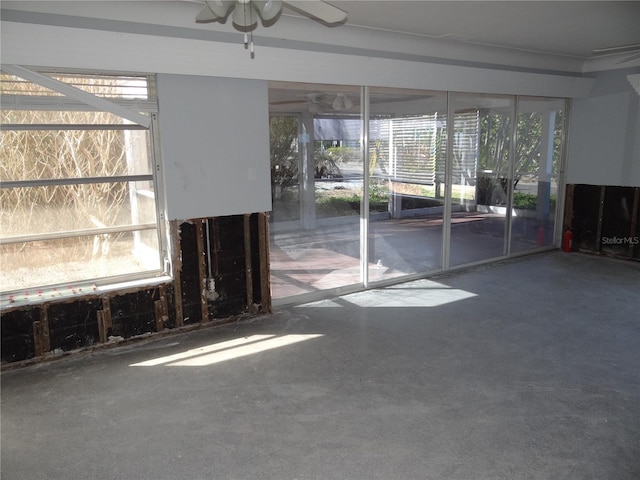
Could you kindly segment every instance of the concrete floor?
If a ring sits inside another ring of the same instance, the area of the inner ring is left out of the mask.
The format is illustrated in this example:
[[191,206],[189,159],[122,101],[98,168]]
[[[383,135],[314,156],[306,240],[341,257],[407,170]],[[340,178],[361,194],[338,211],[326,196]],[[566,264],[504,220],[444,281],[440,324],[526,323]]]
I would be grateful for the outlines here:
[[638,480],[640,471],[640,263],[554,252],[281,310],[274,314],[223,327],[206,329],[2,372],[2,479],[280,479],[438,480],[559,479]]

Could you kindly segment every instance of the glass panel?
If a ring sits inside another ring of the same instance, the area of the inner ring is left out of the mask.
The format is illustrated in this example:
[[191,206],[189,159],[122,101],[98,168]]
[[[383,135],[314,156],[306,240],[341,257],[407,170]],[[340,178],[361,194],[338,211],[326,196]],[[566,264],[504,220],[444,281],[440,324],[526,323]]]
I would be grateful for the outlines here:
[[65,75],[49,74],[55,79],[100,97],[127,99],[148,99],[147,80],[143,77],[115,76],[83,75]]
[[86,129],[85,125],[132,125],[133,122],[111,113],[107,112],[95,112],[89,107],[75,106],[73,109],[65,110],[57,108],[53,109],[29,110],[24,109],[20,110],[6,108],[0,111],[0,122],[4,125],[33,125],[37,126],[48,125],[64,125],[71,129],[77,125],[76,130],[81,128]]
[[[84,75],[77,74],[73,75],[46,74],[54,79],[101,97],[128,99],[148,99],[147,79],[143,77]],[[2,73],[0,77],[0,92],[9,95],[15,95],[64,96],[50,89],[15,76]]]
[[56,92],[48,88],[23,79],[19,77],[3,73],[0,73],[0,93],[7,95],[57,96],[63,97],[64,95],[58,92]]
[[270,116],[270,145],[272,200],[272,206],[271,221],[278,222],[300,219],[300,178],[299,174],[300,158],[298,145],[299,121],[297,116]]
[[353,216],[359,216],[362,193],[362,165],[360,147],[360,136],[361,122],[359,117],[346,117],[342,115],[325,115],[314,119],[314,168],[316,213],[318,218],[329,218]]
[[442,236],[444,193],[443,183],[446,149],[446,114],[447,104],[446,93],[384,89],[372,89],[370,101],[369,158],[371,176],[369,182],[369,281],[373,282],[390,278],[440,269],[442,256]]
[[[452,157],[447,159],[447,93],[372,88],[370,102],[368,204],[369,208],[368,279],[369,283],[442,269],[442,246],[445,215],[452,216],[448,257],[450,267],[503,257],[509,253],[551,244],[554,237],[555,207],[562,135],[564,100],[521,98],[517,121],[514,117],[515,96],[452,93],[453,121]],[[359,283],[359,221],[364,185],[360,138],[361,119],[356,112],[360,98],[356,90],[345,87],[271,82],[270,87],[271,115],[298,115],[298,194],[288,204],[292,214],[278,214],[275,193],[271,235],[272,295],[274,299]],[[444,212],[444,196],[451,191],[451,212]],[[514,130],[518,137],[517,150],[512,149]],[[451,185],[447,185],[447,166],[450,170]]]
[[271,273],[272,297],[276,299],[360,283],[360,259],[359,216],[362,193],[362,163],[360,151],[361,120],[359,114],[359,88],[355,88],[310,84],[279,84],[271,83],[269,94],[271,115],[298,115],[299,195],[291,195],[288,204],[290,212],[295,212],[297,203],[298,218],[292,213],[286,215],[278,212],[279,200],[274,190],[274,212],[271,230]]
[[33,289],[34,285],[43,286],[62,284],[71,284],[93,279],[132,274],[161,269],[160,262],[157,231],[154,229],[142,232],[129,232],[33,242],[0,246],[0,264],[2,268],[2,286],[4,291],[13,291],[27,289]]
[[[57,131],[45,130],[23,131],[0,131],[0,181],[42,180],[49,179],[122,176],[127,175],[152,174],[152,170],[149,152],[149,132],[145,130],[64,130]],[[78,112],[63,112],[67,114],[78,114]]]
[[560,163],[563,122],[564,100],[556,99],[519,97],[518,109],[517,139],[514,172],[514,185],[511,234],[511,253],[554,244],[555,217],[558,188],[558,176]]
[[[151,141],[151,132],[110,113],[94,111],[80,100],[68,97],[36,84],[11,75],[1,74],[0,87],[12,109],[3,109],[0,113],[2,128],[0,132],[0,220],[0,264],[3,290],[15,290],[61,284],[73,286],[91,279],[101,279],[161,271],[160,240],[157,228],[157,211]],[[146,77],[54,74],[54,78],[95,95],[132,103],[149,99]],[[134,175],[145,180],[128,181]],[[100,235],[89,232],[102,229]]]
[[452,94],[454,101],[454,129],[453,150],[450,265],[454,266],[498,257],[506,254],[506,219],[509,189],[509,153],[514,99],[510,97],[475,94]]
[[143,182],[125,182],[17,188],[0,188],[0,215],[2,227],[0,237],[5,238],[16,236],[143,224],[156,223],[155,197],[151,180]]

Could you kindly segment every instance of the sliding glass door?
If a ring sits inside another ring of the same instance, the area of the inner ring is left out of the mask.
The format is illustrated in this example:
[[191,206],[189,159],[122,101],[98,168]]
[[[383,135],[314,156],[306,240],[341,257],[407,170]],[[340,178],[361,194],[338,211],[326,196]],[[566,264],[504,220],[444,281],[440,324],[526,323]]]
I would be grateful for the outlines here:
[[562,160],[565,100],[482,94],[271,82],[270,91],[271,172],[273,207],[271,218],[271,279],[273,300],[303,301],[408,278],[551,247],[557,240],[557,207],[561,186],[560,173]]
[[474,94],[452,94],[453,98],[454,114],[452,164],[450,256],[449,265],[454,266],[482,261],[507,255],[507,221],[510,193],[512,186],[510,167],[510,149],[513,134],[512,129],[515,97]]
[[445,92],[414,91],[374,88],[370,94],[368,198],[369,202],[368,233],[368,281],[373,282],[442,269],[442,251],[446,150],[446,120],[447,96]]
[[286,222],[299,221],[300,215],[300,151],[298,139],[300,126],[298,116],[292,115],[274,115],[269,118],[270,138],[270,161],[272,200],[271,220],[281,224]]
[[514,158],[514,180],[513,205],[511,223],[511,253],[519,252],[552,245],[554,241],[555,226],[564,124],[564,112],[565,102],[561,99],[518,97],[518,122],[516,136],[516,148]]
[[360,284],[360,212],[363,189],[363,168],[360,139],[362,128],[360,109],[360,89],[356,87],[341,87],[311,84],[274,84],[270,90],[270,125],[273,198],[273,207],[271,227],[271,273],[272,295],[274,299],[314,294],[327,290],[335,290]]

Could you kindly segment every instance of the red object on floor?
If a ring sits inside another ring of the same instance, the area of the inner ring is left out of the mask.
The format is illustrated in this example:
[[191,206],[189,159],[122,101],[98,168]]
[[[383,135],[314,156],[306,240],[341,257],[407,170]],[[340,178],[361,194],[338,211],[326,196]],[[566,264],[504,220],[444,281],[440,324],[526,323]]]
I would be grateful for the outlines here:
[[537,246],[543,246],[544,244],[545,233],[544,226],[542,225],[540,225],[537,232]]
[[572,251],[572,231],[568,229],[567,229],[564,234],[563,241],[563,250],[568,253]]

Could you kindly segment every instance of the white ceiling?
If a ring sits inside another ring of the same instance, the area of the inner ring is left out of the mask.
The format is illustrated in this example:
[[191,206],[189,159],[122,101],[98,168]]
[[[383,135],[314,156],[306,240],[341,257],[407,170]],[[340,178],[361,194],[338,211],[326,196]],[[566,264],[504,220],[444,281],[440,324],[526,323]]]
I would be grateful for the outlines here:
[[378,1],[356,0],[348,1],[330,0],[330,3],[348,12],[347,24],[375,29],[408,33],[428,37],[505,47],[522,50],[581,57],[590,57],[594,49],[621,45],[640,44],[640,1],[415,1]]
[[[328,28],[305,18],[288,9],[284,9],[282,18],[269,28],[259,25],[255,33],[257,47],[268,44],[295,48],[296,42],[303,48],[351,53],[350,48],[358,48],[361,55],[402,56],[413,59],[445,59],[452,62],[511,66],[515,68],[546,71],[584,72],[640,66],[640,57],[630,62],[629,57],[640,52],[640,1],[503,1],[357,0],[328,0],[332,4],[348,12],[347,27]],[[94,0],[52,1],[0,0],[2,9],[40,12],[68,16],[80,26],[86,25],[78,18],[83,17],[124,20],[132,25],[146,23],[155,25],[216,32],[236,32],[230,22],[197,24],[194,18],[202,8],[203,0],[109,1]],[[592,50],[622,45],[637,45],[633,53],[594,55]],[[44,22],[58,20],[39,17]]]

